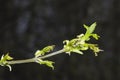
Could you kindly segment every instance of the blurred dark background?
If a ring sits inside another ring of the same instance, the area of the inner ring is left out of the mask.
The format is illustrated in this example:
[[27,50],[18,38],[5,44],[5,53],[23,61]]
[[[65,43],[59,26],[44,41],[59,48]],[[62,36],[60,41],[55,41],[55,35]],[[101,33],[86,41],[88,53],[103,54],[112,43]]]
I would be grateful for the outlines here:
[[56,46],[54,51],[61,49],[63,45],[62,41],[66,39],[71,39],[75,37],[77,35],[85,32],[85,29],[81,26],[84,24],[90,25],[94,22],[97,22],[97,27],[95,32],[99,34],[101,37],[99,41],[92,41],[97,43],[98,45],[105,51],[100,53],[98,57],[95,57],[93,53],[90,51],[84,52],[85,54],[84,55],[72,54],[72,56],[67,56],[69,55],[63,54],[57,55],[48,59],[55,61],[55,70],[53,70],[43,65],[41,65],[33,63],[17,65],[13,65],[13,71],[9,72],[8,68],[4,67],[0,67],[0,80],[120,80],[120,49],[119,45],[120,37],[120,0],[0,0],[0,55],[1,55],[5,53],[10,52],[10,55],[16,59],[22,59],[31,58],[34,56],[34,52],[39,49],[41,49],[46,46],[54,44]]

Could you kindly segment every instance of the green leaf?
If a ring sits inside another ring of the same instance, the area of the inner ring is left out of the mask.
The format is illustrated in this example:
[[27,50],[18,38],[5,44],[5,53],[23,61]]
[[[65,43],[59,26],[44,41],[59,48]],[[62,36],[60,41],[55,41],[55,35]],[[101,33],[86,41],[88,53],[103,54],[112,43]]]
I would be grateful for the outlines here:
[[5,61],[14,59],[10,56],[9,57],[9,53],[8,52],[6,55],[2,55],[1,60],[2,61],[4,62]]
[[48,46],[44,48],[41,50],[37,50],[35,53],[35,57],[39,57],[40,56],[45,55],[45,53],[52,51],[54,47],[54,45],[50,46]]
[[81,34],[79,35],[75,38],[71,40],[66,40],[62,43],[64,43],[64,49],[66,53],[70,54],[71,52],[80,53],[78,54],[83,54],[83,52],[82,51],[90,49],[94,51],[92,52],[94,52],[96,56],[96,52],[97,53],[101,51],[99,48],[100,47],[98,47],[94,44],[90,44],[85,42],[88,41],[86,42],[90,41],[91,36],[97,40],[98,40],[100,36],[96,35],[98,34],[93,34],[94,31],[96,27],[96,22],[94,23],[90,26],[85,25],[84,23],[83,27],[84,26],[85,29],[86,27],[86,33],[85,34]]
[[42,51],[46,52],[50,52],[52,50],[54,50],[52,49],[56,46],[54,45],[50,46],[48,46],[44,48],[43,49]]
[[13,59],[10,55],[9,57],[9,53],[8,53],[3,57],[7,60],[12,60]]
[[52,68],[53,70],[54,68],[53,64],[54,62],[46,60],[40,63],[43,64],[47,65],[47,66]]
[[79,50],[75,49],[71,51],[79,54],[83,54],[83,52]]
[[45,54],[46,53],[40,50],[37,50],[35,53],[35,57],[37,57],[41,56]]
[[89,28],[88,31],[90,34],[94,32],[92,31],[94,31],[97,24],[95,23],[97,22],[93,23]]
[[54,62],[47,60],[38,59],[37,63],[41,64],[45,64],[47,66],[52,68],[53,70],[54,68],[53,64]]
[[81,47],[80,51],[81,50],[88,50],[88,46],[85,46]]
[[9,57],[9,53],[5,54],[7,55],[2,55],[0,62],[0,63],[1,66],[5,66],[9,67],[10,72],[12,69],[10,65],[9,65],[7,61],[14,59],[10,56]]
[[98,49],[100,48],[96,45],[98,44],[88,44],[91,50],[93,50],[93,51],[95,54],[95,56],[98,56],[97,52],[98,54],[99,52],[104,50]]
[[98,40],[100,36],[99,36],[96,34],[91,34],[93,38],[96,38],[94,39]]
[[96,21],[95,23],[93,23],[90,27],[85,25],[84,26],[86,29],[87,30],[83,38],[82,39],[83,41],[87,41],[91,38],[89,38],[95,29],[96,25]]

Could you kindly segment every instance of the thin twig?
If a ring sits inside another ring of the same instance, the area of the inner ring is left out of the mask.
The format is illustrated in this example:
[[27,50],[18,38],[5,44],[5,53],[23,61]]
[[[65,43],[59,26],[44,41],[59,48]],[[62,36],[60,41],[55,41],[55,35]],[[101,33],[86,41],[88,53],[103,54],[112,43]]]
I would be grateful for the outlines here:
[[[18,64],[27,63],[36,62],[36,59],[38,58],[29,58],[31,59],[19,60],[7,61],[7,62],[9,65],[14,64]],[[55,52],[42,56],[38,57],[40,59],[44,59],[49,57],[54,56],[61,53],[64,53],[66,51],[63,49],[60,50]]]

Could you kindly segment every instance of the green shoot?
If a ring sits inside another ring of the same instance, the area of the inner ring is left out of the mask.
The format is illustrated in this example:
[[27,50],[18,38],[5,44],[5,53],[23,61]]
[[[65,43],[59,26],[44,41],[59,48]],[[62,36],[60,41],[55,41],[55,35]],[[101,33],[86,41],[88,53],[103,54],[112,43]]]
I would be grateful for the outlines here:
[[[91,43],[89,42],[91,38],[93,38],[97,40],[98,40],[100,36],[96,35],[98,34],[93,33],[96,27],[96,22],[92,24],[91,26],[83,25],[86,30],[86,33],[85,34],[81,34],[79,35],[75,38],[71,40],[64,40],[63,43],[64,44],[63,49],[59,50],[55,52],[50,53],[54,48],[55,46],[54,45],[50,46],[48,46],[44,48],[41,50],[37,50],[35,53],[34,57],[30,59],[20,60],[12,60],[14,59],[10,56],[9,56],[8,52],[7,54],[2,56],[0,61],[0,65],[2,66],[6,66],[9,67],[10,71],[12,70],[11,65],[16,64],[28,63],[33,62],[37,63],[41,65],[43,64],[54,69],[53,63],[54,63],[53,61],[45,60],[44,59],[51,57],[55,55],[61,54],[62,53],[66,53],[70,55],[71,53],[75,53],[82,54],[83,56],[83,51],[85,51],[89,49],[93,51],[96,57],[97,55],[98,57],[98,53],[103,50],[99,49],[98,45],[96,44]],[[48,53],[50,54],[45,54]]]

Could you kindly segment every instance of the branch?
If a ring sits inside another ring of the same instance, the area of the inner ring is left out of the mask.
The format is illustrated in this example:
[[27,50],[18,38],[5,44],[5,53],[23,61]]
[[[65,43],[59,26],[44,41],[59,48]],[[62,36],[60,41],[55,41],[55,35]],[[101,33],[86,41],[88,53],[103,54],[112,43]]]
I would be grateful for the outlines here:
[[34,62],[39,58],[39,59],[43,59],[51,57],[61,53],[64,53],[65,51],[66,50],[62,49],[61,50],[48,54],[37,58],[33,58],[22,60],[16,60],[12,61],[8,61],[6,62],[10,65],[13,64],[11,65],[16,64],[29,63]]
[[71,40],[64,40],[63,43],[64,44],[63,49],[59,50],[58,51],[47,54],[45,54],[51,51],[52,51],[55,46],[54,45],[50,46],[48,46],[42,49],[43,50],[38,50],[35,52],[35,56],[33,58],[21,60],[12,60],[14,59],[10,56],[8,55],[10,54],[2,55],[0,62],[1,67],[2,66],[6,66],[9,67],[9,68],[11,72],[11,65],[16,64],[28,63],[33,62],[41,64],[44,64],[53,69],[54,69],[53,63],[55,62],[53,62],[48,60],[44,60],[44,59],[60,54],[65,52],[66,53],[70,55],[72,53],[74,53],[83,54],[83,50],[84,51],[89,49],[92,50],[95,54],[96,57],[101,50],[102,52],[101,48],[100,50],[97,44],[90,43],[87,41],[90,41],[91,37],[92,37],[97,40],[98,40],[100,36],[97,36],[99,35],[93,33],[95,29],[96,25],[96,23],[93,23],[93,24],[89,26],[83,25],[86,30],[86,33],[85,34],[81,34],[79,35],[75,38]]

